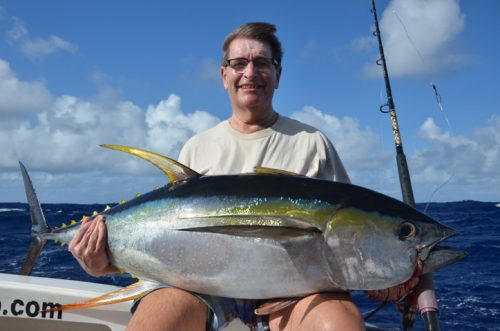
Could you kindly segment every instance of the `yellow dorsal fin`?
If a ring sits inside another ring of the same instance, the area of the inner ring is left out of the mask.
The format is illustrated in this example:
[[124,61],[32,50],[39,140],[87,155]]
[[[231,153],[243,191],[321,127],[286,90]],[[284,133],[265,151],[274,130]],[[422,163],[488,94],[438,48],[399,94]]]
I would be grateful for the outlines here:
[[198,173],[186,166],[174,160],[159,154],[136,148],[124,146],[104,144],[99,146],[103,147],[108,148],[128,153],[134,155],[143,159],[151,163],[156,166],[166,174],[169,178],[170,183],[174,183],[178,181],[183,180],[200,177]]
[[303,175],[292,172],[291,172],[284,170],[266,167],[258,166],[254,167],[255,174],[268,175],[278,175],[297,176],[303,176]]

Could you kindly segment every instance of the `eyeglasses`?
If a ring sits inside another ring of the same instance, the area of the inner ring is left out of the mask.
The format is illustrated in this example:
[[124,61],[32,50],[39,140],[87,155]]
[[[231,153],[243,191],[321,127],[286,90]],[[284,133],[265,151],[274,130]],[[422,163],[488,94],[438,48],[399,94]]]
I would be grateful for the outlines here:
[[272,58],[258,57],[252,60],[245,58],[239,58],[229,59],[224,61],[224,66],[228,66],[233,69],[237,73],[242,73],[246,68],[250,62],[252,62],[254,69],[258,71],[266,71],[271,70],[273,66],[276,67],[279,65],[278,61]]

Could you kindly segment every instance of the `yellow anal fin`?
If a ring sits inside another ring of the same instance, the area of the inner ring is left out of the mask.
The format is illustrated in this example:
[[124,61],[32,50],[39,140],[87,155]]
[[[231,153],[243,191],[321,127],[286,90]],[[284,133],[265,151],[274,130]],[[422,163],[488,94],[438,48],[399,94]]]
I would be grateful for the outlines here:
[[263,175],[277,175],[296,176],[303,176],[303,175],[296,173],[284,170],[266,167],[259,166],[255,166],[257,167],[254,167],[254,171],[256,174]]
[[162,155],[137,148],[117,145],[103,144],[101,147],[109,148],[131,154],[141,158],[151,163],[156,166],[166,174],[169,178],[170,183],[173,184],[181,180],[186,180],[199,177],[201,176],[198,173],[186,166],[174,160]]
[[154,281],[144,280],[139,280],[139,281],[128,286],[115,291],[104,294],[104,295],[81,302],[64,305],[47,310],[44,312],[49,312],[66,310],[85,309],[132,300],[143,296],[152,290],[158,287],[159,283]]
[[253,311],[257,315],[268,315],[281,310],[299,301],[299,298],[290,298],[288,299],[276,299],[268,301],[259,306],[258,308]]

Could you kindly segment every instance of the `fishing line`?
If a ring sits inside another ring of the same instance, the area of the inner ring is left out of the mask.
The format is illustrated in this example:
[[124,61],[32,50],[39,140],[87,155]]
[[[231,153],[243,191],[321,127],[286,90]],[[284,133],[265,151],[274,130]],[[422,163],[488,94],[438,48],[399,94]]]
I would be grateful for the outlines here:
[[[456,158],[454,163],[453,161],[453,167],[452,165],[451,173],[447,179],[435,188],[433,192],[429,195],[428,201],[425,208],[424,209],[424,213],[426,213],[429,206],[434,196],[438,191],[449,183],[453,177],[454,177],[457,163],[456,162]],[[436,97],[436,101],[446,121],[450,135],[451,137],[452,133],[452,128],[445,111],[442,102],[442,98],[440,94],[437,89],[436,85],[434,83],[430,83],[434,91]]]
[[424,60],[422,55],[418,49],[410,36],[410,35],[405,25],[400,17],[396,11],[396,10],[391,11],[395,14],[403,28],[410,43],[411,44],[418,55],[423,65],[426,66],[426,64]]
[[[441,111],[441,114],[444,118],[447,124],[448,130],[451,137],[452,133],[452,128],[449,120],[444,108],[442,101],[442,97],[437,88],[436,83],[430,82],[432,88],[435,96],[437,105]],[[409,32],[400,16],[398,14],[396,10],[392,10],[398,20],[402,26],[408,40],[417,54],[424,67],[428,67],[421,53],[411,37]],[[456,162],[454,162],[452,168],[451,174],[445,181],[440,184],[432,191],[427,200],[428,201],[424,210],[426,212],[434,196],[438,191],[449,183],[454,176],[456,168]]]

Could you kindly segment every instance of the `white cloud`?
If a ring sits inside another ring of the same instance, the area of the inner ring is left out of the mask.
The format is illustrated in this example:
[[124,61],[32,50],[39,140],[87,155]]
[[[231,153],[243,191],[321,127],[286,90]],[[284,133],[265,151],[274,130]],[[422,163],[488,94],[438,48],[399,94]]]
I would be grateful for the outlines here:
[[450,179],[451,187],[458,185],[476,190],[488,191],[489,187],[491,192],[497,191],[500,186],[500,134],[500,117],[496,116],[488,121],[488,126],[480,128],[475,128],[470,137],[460,136],[454,136],[448,132],[444,132],[429,118],[420,126],[419,136],[428,142],[431,147],[419,151],[411,158],[419,181],[437,185],[441,184],[446,179]]
[[150,104],[146,112],[130,101],[117,101],[113,103],[101,104],[71,96],[62,96],[55,99],[50,109],[39,113],[35,124],[29,125],[24,121],[3,134],[10,136],[11,143],[0,147],[9,154],[18,156],[13,159],[4,159],[0,166],[11,167],[19,159],[25,160],[35,167],[49,171],[93,171],[100,168],[115,172],[144,173],[144,169],[149,169],[133,158],[120,156],[111,151],[107,152],[101,151],[98,145],[104,143],[128,145],[143,148],[176,158],[182,144],[193,134],[205,129],[217,122],[216,118],[206,113],[198,111],[185,115],[180,108],[180,98],[171,94],[167,99],[155,106]]
[[27,113],[31,112],[35,112],[45,108],[51,103],[51,97],[50,93],[45,86],[44,82],[39,81],[31,82],[26,82],[20,81],[15,73],[11,69],[9,63],[1,59],[0,60],[0,115],[3,119],[10,117],[26,116]]
[[[392,0],[384,11],[379,24],[384,45],[385,55],[391,76],[420,76],[443,71],[452,70],[465,65],[470,61],[469,56],[456,46],[456,39],[465,27],[465,15],[461,13],[458,0],[423,1],[419,0]],[[370,63],[365,66],[365,74],[375,78],[380,76],[380,66]],[[365,42],[354,42],[355,46],[361,43],[365,46]]]
[[61,202],[76,201],[80,202],[113,201],[132,197],[134,193],[147,191],[166,182],[158,170],[143,161],[125,154],[100,148],[99,144],[107,143],[134,146],[176,158],[184,142],[191,136],[216,124],[220,120],[205,111],[184,112],[181,106],[181,97],[172,94],[157,104],[142,109],[131,101],[119,99],[121,94],[98,79],[97,83],[100,93],[91,99],[85,99],[70,95],[52,96],[43,83],[22,81],[11,69],[7,61],[0,60],[0,110],[2,118],[0,122],[0,172],[3,184],[0,193],[3,201],[24,201],[17,161],[21,160],[28,167],[41,192],[50,191],[51,199],[42,201]]
[[37,62],[43,61],[47,57],[53,54],[64,51],[65,52],[75,53],[78,49],[78,46],[65,40],[58,36],[52,35],[47,38],[32,38],[26,26],[18,19],[14,19],[14,25],[11,30],[7,33],[9,40],[20,47],[21,52],[32,61]]
[[[186,113],[181,109],[181,98],[173,94],[156,105],[150,105],[144,110],[132,102],[116,99],[116,93],[108,93],[109,88],[102,86],[103,94],[89,100],[67,95],[52,98],[47,90],[43,89],[45,98],[51,102],[45,102],[45,107],[41,108],[34,102],[25,106],[26,110],[24,116],[13,117],[7,125],[2,125],[0,132],[0,149],[2,153],[0,160],[0,171],[8,171],[17,168],[17,160],[23,160],[33,168],[49,172],[91,172],[97,169],[105,169],[117,173],[142,173],[150,171],[150,167],[142,167],[143,163],[121,155],[113,151],[105,151],[97,146],[104,143],[128,145],[151,150],[176,158],[182,144],[192,135],[208,128],[218,122],[217,118],[205,112],[197,111]],[[12,100],[32,98],[34,93],[21,88],[13,89],[9,86],[32,86],[18,79],[11,70],[1,70],[8,78],[11,85],[3,83],[6,79],[0,80],[0,96],[9,94]],[[0,97],[0,109],[8,109],[10,100]],[[0,68],[8,68],[8,63],[1,61]]]
[[0,191],[1,201],[24,201],[24,196],[17,161],[20,160],[28,167],[43,202],[108,202],[131,198],[136,193],[142,193],[167,182],[166,177],[151,165],[132,156],[100,148],[99,144],[108,143],[138,147],[176,158],[181,147],[187,138],[213,125],[219,121],[216,117],[201,111],[184,113],[180,106],[180,98],[173,94],[156,105],[150,105],[146,112],[130,101],[118,101],[104,105],[72,96],[62,96],[55,99],[50,109],[37,113],[37,120],[32,123],[23,119],[11,122],[10,126],[0,131],[0,172],[5,180]]

